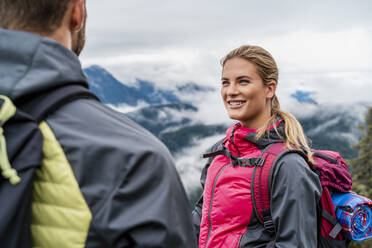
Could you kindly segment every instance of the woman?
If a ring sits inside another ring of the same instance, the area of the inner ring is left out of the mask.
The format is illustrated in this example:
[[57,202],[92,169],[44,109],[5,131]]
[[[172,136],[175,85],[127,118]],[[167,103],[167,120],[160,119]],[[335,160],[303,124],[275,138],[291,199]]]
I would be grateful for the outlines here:
[[299,123],[292,115],[281,110],[278,99],[275,93],[278,82],[278,68],[271,54],[259,46],[242,46],[230,52],[222,61],[222,71],[221,94],[225,107],[230,118],[239,122],[227,129],[226,136],[222,143],[228,153],[215,156],[212,162],[206,166],[201,177],[204,188],[203,196],[197,205],[193,213],[194,222],[198,230],[200,224],[199,243],[199,248],[222,247],[248,247],[252,248],[265,247],[307,247],[312,248],[317,247],[317,203],[321,194],[321,187],[318,177],[309,167],[302,156],[294,153],[288,154],[281,158],[274,170],[270,198],[271,218],[274,228],[271,232],[261,224],[253,208],[251,193],[251,182],[254,166],[242,166],[233,160],[237,158],[257,158],[269,143],[284,142],[289,149],[302,149],[312,162],[311,152],[307,140]]

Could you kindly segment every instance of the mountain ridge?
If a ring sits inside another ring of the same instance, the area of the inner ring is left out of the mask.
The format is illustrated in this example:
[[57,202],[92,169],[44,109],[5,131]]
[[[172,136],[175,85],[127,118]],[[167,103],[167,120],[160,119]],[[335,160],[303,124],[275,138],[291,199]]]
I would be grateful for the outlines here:
[[[213,104],[206,111],[202,111],[208,103],[205,94],[217,93],[204,88],[190,84],[183,87],[177,87],[172,91],[163,90],[156,87],[154,83],[146,81],[137,81],[136,85],[126,85],[116,79],[107,71],[100,67],[85,68],[91,90],[98,95],[102,102],[118,110],[131,119],[148,130],[166,145],[175,159],[176,165],[192,205],[200,195],[201,191],[199,180],[200,174],[205,162],[200,156],[211,146],[225,135],[225,131],[231,123],[215,123],[210,121],[209,117],[214,115]],[[313,148],[317,149],[338,151],[346,159],[357,157],[357,152],[352,146],[361,138],[361,132],[357,127],[364,124],[364,115],[372,104],[366,103],[349,105],[317,103],[311,96],[316,93],[297,91],[292,94],[292,98],[288,105],[301,124],[306,134],[311,141]],[[132,112],[119,107],[123,104],[137,107]],[[121,94],[116,94],[119,88],[123,91],[128,91]],[[184,99],[191,99],[191,101],[183,100]],[[213,95],[212,99],[218,96]],[[222,113],[218,111],[214,114]]]
[[151,105],[159,105],[173,103],[188,103],[188,101],[181,99],[183,94],[188,94],[202,92],[213,91],[212,88],[200,86],[194,83],[190,82],[182,85],[178,85],[174,90],[166,90],[155,87],[155,83],[145,80],[137,79],[134,85],[127,85],[121,82],[105,69],[97,65],[93,65],[84,69],[84,71],[87,76],[90,90],[98,96],[98,97],[103,103],[117,106],[125,104],[131,106],[136,106],[141,102]]
[[[178,95],[183,94],[188,96],[195,97],[198,93],[203,92],[214,91],[211,88],[199,86],[193,83],[189,83],[176,87],[176,91],[168,91],[157,88],[154,83],[142,80],[138,80],[135,86],[126,85],[114,78],[108,71],[101,67],[97,66],[92,66],[85,69],[91,90],[96,93],[103,103],[112,105],[125,104],[136,106],[141,102],[145,102],[148,106],[142,107],[137,110],[126,113],[127,116],[147,129],[164,142],[174,155],[192,145],[193,138],[206,137],[220,133],[223,136],[223,130],[229,125],[219,124],[205,124],[201,121],[195,119],[198,107],[187,101],[183,101]],[[356,142],[360,136],[357,126],[363,124],[362,113],[368,108],[366,104],[355,105],[356,107],[341,106],[337,105],[331,106],[325,106],[316,102],[311,96],[316,93],[297,90],[291,96],[299,102],[299,108],[303,111],[298,111],[295,115],[302,125],[307,135],[312,141],[313,147],[317,149],[327,149],[340,151],[342,155],[347,158],[351,158],[357,155],[355,150],[352,149],[352,144]],[[311,110],[304,114],[303,110],[307,105],[311,106]],[[169,139],[173,139],[181,141],[180,146]],[[122,94],[116,95],[119,87],[121,91],[127,91]],[[208,127],[215,131],[209,132]]]

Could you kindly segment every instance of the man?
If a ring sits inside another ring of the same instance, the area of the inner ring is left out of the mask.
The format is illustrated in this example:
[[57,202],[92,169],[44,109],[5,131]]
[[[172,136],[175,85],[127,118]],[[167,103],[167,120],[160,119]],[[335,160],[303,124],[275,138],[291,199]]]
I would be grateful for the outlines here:
[[[34,185],[31,232],[34,246],[46,247],[195,247],[196,243],[191,222],[191,214],[188,201],[168,150],[148,132],[120,114],[93,99],[82,98],[69,102],[50,114],[40,126],[44,139],[44,157],[48,156],[37,174]],[[5,95],[17,104],[27,97],[68,85],[89,86],[82,70],[78,57],[84,46],[86,13],[85,0],[0,0],[0,94]],[[49,140],[55,139],[60,146],[50,146]]]

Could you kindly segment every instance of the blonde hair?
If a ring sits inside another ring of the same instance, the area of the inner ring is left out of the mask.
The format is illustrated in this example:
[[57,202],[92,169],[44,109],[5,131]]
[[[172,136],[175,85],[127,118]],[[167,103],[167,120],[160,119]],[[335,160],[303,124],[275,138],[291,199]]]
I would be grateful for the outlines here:
[[[266,130],[272,125],[279,136],[281,136],[276,127],[277,119],[283,119],[284,123],[284,131],[285,137],[282,137],[288,149],[299,149],[305,151],[310,162],[314,163],[314,162],[308,140],[304,133],[302,126],[292,114],[281,110],[279,101],[277,96],[275,94],[271,100],[271,117],[259,130],[256,136],[256,140],[262,138]],[[254,64],[264,84],[267,85],[274,80],[278,84],[278,68],[274,59],[270,53],[264,49],[258,46],[248,45],[244,45],[231,51],[220,61],[223,68],[227,61],[235,57],[239,57],[245,59]]]

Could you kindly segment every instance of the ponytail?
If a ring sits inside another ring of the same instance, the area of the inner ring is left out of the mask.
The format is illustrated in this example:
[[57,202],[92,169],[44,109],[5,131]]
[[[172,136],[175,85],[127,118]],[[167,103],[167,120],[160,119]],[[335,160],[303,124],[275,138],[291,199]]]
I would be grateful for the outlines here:
[[276,94],[272,99],[271,113],[271,117],[264,126],[260,128],[256,136],[256,139],[259,139],[264,136],[266,130],[271,126],[273,126],[278,135],[281,136],[278,131],[276,125],[278,119],[282,119],[284,123],[284,133],[285,137],[281,137],[285,142],[286,147],[289,149],[296,149],[303,150],[307,155],[308,161],[314,163],[312,156],[313,154],[310,148],[308,140],[304,133],[302,126],[294,116],[288,112],[282,111],[280,108],[280,104]]

